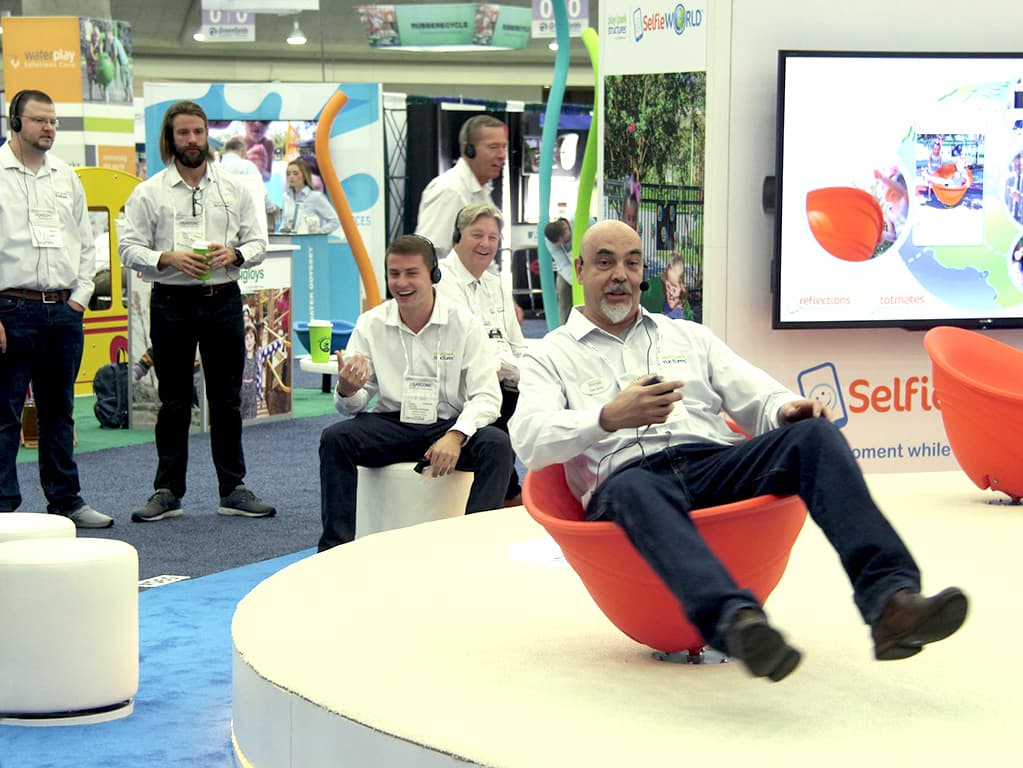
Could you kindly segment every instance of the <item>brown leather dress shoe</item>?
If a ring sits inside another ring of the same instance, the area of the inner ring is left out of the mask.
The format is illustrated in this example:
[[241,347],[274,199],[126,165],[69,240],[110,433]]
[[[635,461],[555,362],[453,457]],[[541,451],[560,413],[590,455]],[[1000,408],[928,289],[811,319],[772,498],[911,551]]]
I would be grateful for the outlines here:
[[909,589],[900,590],[891,597],[872,628],[875,658],[879,660],[895,660],[910,657],[920,652],[925,644],[943,639],[954,633],[963,623],[967,614],[968,602],[964,593],[956,587],[950,587],[929,598],[925,598],[917,591]]
[[760,611],[745,607],[737,612],[726,633],[726,639],[729,654],[743,662],[751,674],[758,677],[766,677],[775,682],[780,681],[793,671],[801,659],[801,653],[796,649],[788,645],[781,633],[769,625],[764,614]]

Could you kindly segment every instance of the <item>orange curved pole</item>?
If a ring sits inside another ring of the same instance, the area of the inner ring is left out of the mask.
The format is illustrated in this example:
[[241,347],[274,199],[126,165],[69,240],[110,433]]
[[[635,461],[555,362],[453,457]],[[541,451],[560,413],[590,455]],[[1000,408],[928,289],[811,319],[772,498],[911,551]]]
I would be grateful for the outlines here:
[[315,148],[317,162],[321,170],[321,176],[327,189],[334,208],[337,213],[360,274],[369,308],[379,305],[381,300],[376,277],[364,243],[339,180],[330,154],[329,143],[331,127],[336,117],[348,101],[347,95],[339,89],[325,105],[318,122],[315,137]]

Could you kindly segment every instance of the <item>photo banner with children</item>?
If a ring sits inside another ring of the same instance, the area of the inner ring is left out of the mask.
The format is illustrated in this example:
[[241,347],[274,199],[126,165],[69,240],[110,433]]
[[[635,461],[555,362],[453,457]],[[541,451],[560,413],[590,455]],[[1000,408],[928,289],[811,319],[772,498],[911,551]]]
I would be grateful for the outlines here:
[[699,322],[703,319],[703,196],[706,112],[706,9],[701,5],[678,5],[667,13],[658,6],[638,6],[618,0],[603,4],[601,56],[603,119],[603,218],[626,221],[640,235],[645,259],[645,278],[650,286],[640,299],[647,310]]
[[8,105],[19,91],[26,89],[42,90],[53,99],[60,121],[60,140],[54,144],[53,153],[73,166],[98,166],[134,172],[134,112],[132,104],[132,29],[130,23],[108,19],[68,17],[9,17],[4,20],[3,30],[5,99]]

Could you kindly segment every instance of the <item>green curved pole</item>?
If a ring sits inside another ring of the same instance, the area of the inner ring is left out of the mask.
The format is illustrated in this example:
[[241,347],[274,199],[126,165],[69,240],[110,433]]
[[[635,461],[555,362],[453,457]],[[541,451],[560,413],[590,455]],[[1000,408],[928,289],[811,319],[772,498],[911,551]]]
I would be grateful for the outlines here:
[[[598,67],[599,37],[594,29],[588,27],[582,30],[581,39],[589,55],[594,75],[594,100],[591,123],[588,133],[586,147],[580,173],[575,219],[573,227],[573,257],[577,260],[580,250],[580,242],[589,224],[589,213],[595,181],[598,149],[597,142],[599,135],[598,127],[600,110],[599,105],[599,71]],[[575,278],[573,284],[573,304],[583,304],[583,292],[582,287]]]
[[545,314],[549,330],[554,330],[560,323],[557,300],[552,256],[547,247],[543,232],[550,219],[550,202],[554,147],[556,140],[569,63],[569,41],[567,13],[564,0],[553,0],[552,4],[556,26],[556,40],[559,48],[556,53],[554,74],[545,113],[545,120],[541,138],[540,159],[540,209],[537,235],[538,249],[538,263]]

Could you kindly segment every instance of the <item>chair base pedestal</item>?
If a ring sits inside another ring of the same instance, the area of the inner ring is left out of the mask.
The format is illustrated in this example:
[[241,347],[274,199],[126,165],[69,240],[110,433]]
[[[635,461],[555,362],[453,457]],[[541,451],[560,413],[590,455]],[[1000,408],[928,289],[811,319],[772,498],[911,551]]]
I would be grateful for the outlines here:
[[688,650],[673,652],[656,651],[651,654],[653,658],[659,661],[670,663],[704,665],[727,663],[732,661],[732,657],[706,646],[694,653]]

